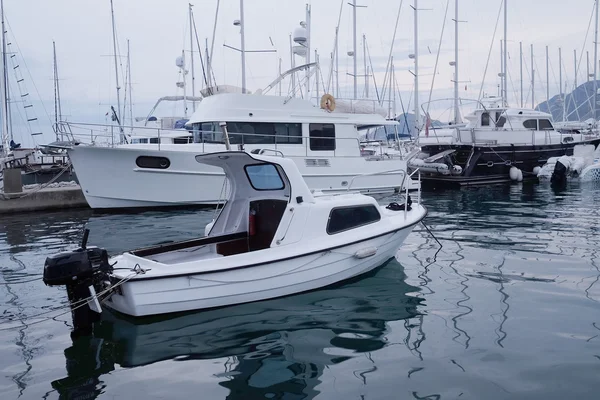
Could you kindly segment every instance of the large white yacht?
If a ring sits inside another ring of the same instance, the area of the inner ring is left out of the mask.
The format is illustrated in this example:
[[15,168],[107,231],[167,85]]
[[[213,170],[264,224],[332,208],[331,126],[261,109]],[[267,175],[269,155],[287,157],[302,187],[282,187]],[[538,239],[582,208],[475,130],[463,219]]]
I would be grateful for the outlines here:
[[223,170],[209,166],[198,169],[195,156],[201,153],[211,153],[234,149],[241,149],[256,154],[275,154],[292,159],[296,164],[310,189],[332,193],[348,191],[359,191],[363,193],[388,193],[404,189],[415,190],[421,184],[407,175],[407,160],[416,155],[417,151],[386,153],[362,156],[358,132],[378,127],[399,125],[397,121],[389,120],[378,114],[344,113],[316,107],[309,101],[300,98],[230,93],[223,93],[204,98],[184,128],[177,130],[150,129],[145,136],[132,137],[131,143],[112,146],[86,145],[73,146],[68,152],[89,205],[93,208],[121,208],[154,207],[218,203],[227,197],[227,184]]

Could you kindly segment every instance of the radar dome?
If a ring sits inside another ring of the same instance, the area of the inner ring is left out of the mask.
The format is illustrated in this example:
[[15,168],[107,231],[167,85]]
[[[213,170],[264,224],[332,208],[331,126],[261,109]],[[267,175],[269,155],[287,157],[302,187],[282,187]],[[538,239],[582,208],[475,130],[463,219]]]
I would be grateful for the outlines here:
[[180,56],[176,58],[176,66],[180,68],[184,68],[185,64],[185,62],[183,56]]
[[300,26],[296,28],[295,27],[293,34],[293,38],[294,42],[299,44],[303,44],[307,42],[307,31],[304,27]]

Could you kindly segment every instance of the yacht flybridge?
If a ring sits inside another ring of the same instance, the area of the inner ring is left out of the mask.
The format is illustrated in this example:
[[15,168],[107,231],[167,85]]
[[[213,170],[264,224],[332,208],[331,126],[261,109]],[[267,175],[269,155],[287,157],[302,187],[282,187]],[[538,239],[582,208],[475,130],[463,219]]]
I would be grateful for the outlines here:
[[[382,126],[396,127],[399,122],[387,120],[381,115],[337,112],[331,104],[319,109],[306,100],[286,97],[232,93],[223,93],[205,97],[182,130],[147,129],[144,137],[132,138],[133,143],[111,146],[89,145],[72,146],[68,151],[87,201],[92,208],[154,207],[219,203],[226,195],[227,185],[223,171],[210,165],[198,166],[195,158],[198,153],[208,154],[232,149],[241,149],[256,154],[277,154],[292,159],[311,189],[334,193],[356,190],[365,193],[390,193],[407,188],[411,190],[418,188],[420,183],[407,177],[407,160],[416,155],[419,150],[362,156],[358,133]],[[85,125],[88,131],[95,128]]]
[[44,282],[49,285],[66,285],[71,303],[80,309],[86,302],[93,311],[100,312],[103,305],[127,315],[142,316],[210,308],[273,298],[320,288],[363,274],[381,265],[394,256],[406,237],[427,213],[418,198],[413,204],[407,192],[403,204],[394,203],[380,207],[374,198],[357,193],[330,195],[310,192],[294,161],[283,157],[258,155],[237,151],[195,155],[197,163],[223,169],[231,185],[230,196],[215,221],[208,225],[208,235],[203,238],[133,250],[109,259],[105,250],[83,246],[74,252],[61,254],[47,258],[44,270]]
[[447,127],[442,129],[432,128],[420,132],[419,139],[421,154],[409,162],[409,166],[414,169],[419,168],[423,174],[423,180],[440,184],[457,184],[464,185],[486,183],[503,182],[537,176],[536,168],[545,164],[549,158],[565,155],[573,155],[573,149],[576,145],[589,144],[596,146],[600,143],[600,137],[587,130],[565,129],[558,131],[554,129],[550,114],[534,110],[503,107],[501,98],[487,98],[480,107],[465,117],[468,122],[465,126]]

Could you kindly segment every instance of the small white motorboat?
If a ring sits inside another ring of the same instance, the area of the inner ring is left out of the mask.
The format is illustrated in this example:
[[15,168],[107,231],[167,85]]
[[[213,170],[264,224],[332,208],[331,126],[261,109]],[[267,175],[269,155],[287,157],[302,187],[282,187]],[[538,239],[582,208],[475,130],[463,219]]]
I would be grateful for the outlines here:
[[[549,181],[555,184],[564,185],[568,179],[577,178],[581,181],[590,181],[595,179],[594,171],[600,167],[599,161],[600,159],[600,145],[597,149],[592,145],[578,145],[573,148],[573,156],[564,155],[560,157],[552,157],[548,159],[547,163],[542,166],[537,173],[539,181]],[[598,175],[600,177],[600,169]]]
[[109,259],[105,250],[83,246],[76,251],[49,257],[44,268],[44,282],[48,285],[67,285],[70,302],[79,306],[87,304],[94,311],[101,312],[101,304],[122,313],[136,317],[218,307],[279,297],[321,288],[365,273],[381,265],[394,256],[409,233],[428,214],[418,199],[412,206],[407,192],[404,204],[393,203],[381,207],[374,198],[357,193],[326,195],[311,192],[293,161],[284,157],[258,155],[240,151],[197,155],[197,162],[224,169],[231,186],[230,195],[215,221],[209,224],[207,236],[197,239],[133,250]]

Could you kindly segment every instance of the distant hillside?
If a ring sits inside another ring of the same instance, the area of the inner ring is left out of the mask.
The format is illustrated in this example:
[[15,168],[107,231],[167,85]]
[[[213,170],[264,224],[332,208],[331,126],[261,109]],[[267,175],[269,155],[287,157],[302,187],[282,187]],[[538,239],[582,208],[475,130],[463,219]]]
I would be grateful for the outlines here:
[[[592,80],[579,86],[572,92],[564,95],[564,103],[558,94],[549,100],[541,103],[536,107],[536,110],[552,114],[554,121],[584,121],[590,118],[594,118],[593,107],[593,97],[592,99],[594,84]],[[600,80],[597,87],[600,89]],[[564,108],[564,119],[563,116],[563,106]]]

